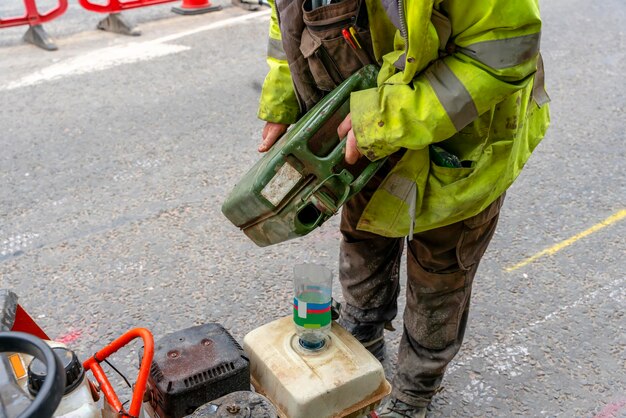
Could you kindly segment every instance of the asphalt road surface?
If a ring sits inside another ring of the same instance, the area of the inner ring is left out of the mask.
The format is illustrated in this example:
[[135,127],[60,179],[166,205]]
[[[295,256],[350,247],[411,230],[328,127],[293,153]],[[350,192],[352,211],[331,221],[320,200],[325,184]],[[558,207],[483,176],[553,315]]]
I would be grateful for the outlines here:
[[[169,5],[132,11],[127,15],[143,29],[142,37],[132,38],[92,30],[100,16],[84,12],[73,2],[67,14],[45,26],[61,48],[52,54],[21,42],[22,27],[0,31],[0,287],[14,289],[25,307],[51,336],[66,342],[84,358],[133,326],[148,327],[158,338],[169,332],[210,321],[221,322],[239,339],[259,325],[290,313],[292,265],[305,261],[324,264],[336,273],[339,236],[336,218],[308,237],[260,250],[220,214],[221,203],[234,184],[256,159],[262,123],[254,117],[264,72],[268,12],[252,14],[233,8],[204,16],[182,17],[169,14]],[[544,26],[542,47],[552,105],[552,127],[507,196],[497,232],[476,277],[470,322],[464,346],[446,374],[442,390],[432,402],[432,417],[626,417],[626,347],[624,309],[626,298],[626,148],[624,144],[626,43],[626,5],[623,1],[543,0]],[[138,346],[116,354],[113,361],[129,373],[135,373]],[[20,2],[2,3],[0,13],[15,14]],[[394,358],[399,332],[387,334]]]

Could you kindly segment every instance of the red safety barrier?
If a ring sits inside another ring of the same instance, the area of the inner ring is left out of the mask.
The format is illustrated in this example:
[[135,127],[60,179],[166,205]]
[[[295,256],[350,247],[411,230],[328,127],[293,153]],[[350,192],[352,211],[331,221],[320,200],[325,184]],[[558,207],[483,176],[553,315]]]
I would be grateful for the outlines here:
[[68,7],[68,0],[58,0],[58,6],[43,14],[38,11],[35,0],[24,0],[25,10],[25,15],[20,17],[0,18],[0,28],[10,27],[24,25],[29,25],[30,27],[24,36],[24,40],[47,50],[56,50],[57,48],[53,41],[49,37],[41,25],[44,23],[56,18],[65,13]]
[[131,24],[121,15],[121,11],[129,9],[161,4],[175,1],[177,0],[110,0],[105,4],[92,3],[90,0],[79,0],[80,5],[87,10],[100,13],[109,13],[109,15],[98,23],[97,28],[103,30],[133,36],[137,36],[142,33],[136,27]]
[[108,0],[108,4],[104,5],[95,3],[92,3],[88,0],[79,0],[80,5],[84,8],[91,11],[102,13],[118,13],[124,10],[148,6],[166,3],[175,1],[177,0]]
[[34,0],[24,0],[26,14],[21,17],[13,17],[6,19],[0,17],[0,28],[24,25],[31,25],[29,26],[39,25],[49,21],[63,14],[67,10],[68,6],[67,0],[58,0],[58,5],[59,6],[44,14],[40,14],[38,11]]
[[[82,7],[88,10],[101,13],[118,13],[124,10],[148,6],[160,4],[178,0],[108,0],[108,4],[104,5],[95,3],[91,3],[90,0],[78,0]],[[173,8],[174,12],[182,14],[195,14],[204,13],[209,11],[220,10],[222,6],[213,6],[209,0],[183,0],[181,7]]]

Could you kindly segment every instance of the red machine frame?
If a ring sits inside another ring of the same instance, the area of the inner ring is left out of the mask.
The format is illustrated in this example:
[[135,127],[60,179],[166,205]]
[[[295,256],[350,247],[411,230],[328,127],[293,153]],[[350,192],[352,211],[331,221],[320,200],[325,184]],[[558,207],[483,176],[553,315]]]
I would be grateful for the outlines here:
[[[144,328],[134,328],[124,334],[99,351],[90,358],[83,362],[83,366],[86,371],[90,370],[98,383],[102,392],[110,406],[121,416],[134,417],[139,417],[146,388],[154,353],[154,339],[152,333]],[[131,404],[127,413],[100,364],[113,354],[137,338],[142,338],[144,345],[142,359],[137,379],[134,386]],[[16,308],[14,324],[11,330],[25,332],[45,340],[50,340],[47,334],[43,331],[23,308],[18,304]]]

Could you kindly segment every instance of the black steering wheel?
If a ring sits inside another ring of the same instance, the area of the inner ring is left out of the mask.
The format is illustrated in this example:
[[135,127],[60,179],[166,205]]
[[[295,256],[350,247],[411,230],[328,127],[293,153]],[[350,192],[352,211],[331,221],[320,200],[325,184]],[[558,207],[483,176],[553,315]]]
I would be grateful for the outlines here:
[[9,352],[24,353],[33,356],[42,362],[46,367],[47,371],[45,380],[41,388],[30,405],[23,410],[17,418],[47,418],[51,417],[59,405],[64,394],[66,378],[65,371],[60,359],[44,341],[30,334],[19,332],[0,332],[0,352]]

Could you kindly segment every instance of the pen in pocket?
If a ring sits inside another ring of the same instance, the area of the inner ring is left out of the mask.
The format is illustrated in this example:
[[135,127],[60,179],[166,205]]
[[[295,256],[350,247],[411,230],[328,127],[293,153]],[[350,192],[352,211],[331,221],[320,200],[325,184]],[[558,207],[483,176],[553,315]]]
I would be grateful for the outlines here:
[[342,29],[342,35],[345,41],[350,45],[359,61],[364,65],[367,65],[375,62],[375,60],[371,58],[367,50],[363,48],[359,39],[356,31],[354,27],[350,27],[349,29]]
[[354,41],[351,34],[346,28],[342,29],[342,35],[345,41],[355,50],[357,49],[357,44],[356,46],[355,39]]
[[355,42],[359,49],[362,49],[362,47],[359,41],[359,38],[357,33],[354,27],[350,27],[349,30],[350,33]]

